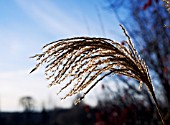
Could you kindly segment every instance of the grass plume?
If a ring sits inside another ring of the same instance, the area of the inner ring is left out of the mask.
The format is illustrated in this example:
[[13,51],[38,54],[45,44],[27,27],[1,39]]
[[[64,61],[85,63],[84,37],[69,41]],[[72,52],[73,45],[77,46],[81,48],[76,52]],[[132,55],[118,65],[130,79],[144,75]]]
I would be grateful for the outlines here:
[[164,6],[170,14],[170,0],[161,0],[164,2]]
[[[58,94],[71,85],[74,87],[61,99],[64,99],[75,94],[85,91],[82,96],[82,97],[77,100],[76,103],[80,102],[96,84],[106,77],[110,75],[118,74],[128,76],[140,81],[140,87],[142,87],[143,82],[147,87],[147,88],[154,100],[159,114],[164,125],[164,122],[159,109],[157,100],[154,91],[151,79],[148,70],[148,68],[145,63],[140,57],[135,49],[131,40],[124,27],[121,24],[120,26],[128,39],[129,40],[125,41],[125,45],[123,45],[110,39],[104,38],[79,37],[63,39],[49,43],[43,47],[43,54],[37,54],[31,58],[35,58],[37,60],[37,64],[34,69],[29,73],[31,73],[37,69],[43,64],[45,65],[45,74],[47,79],[51,82],[48,86],[52,86],[58,84],[64,84],[64,86],[59,90]],[[68,81],[65,85],[64,82],[67,80]]]

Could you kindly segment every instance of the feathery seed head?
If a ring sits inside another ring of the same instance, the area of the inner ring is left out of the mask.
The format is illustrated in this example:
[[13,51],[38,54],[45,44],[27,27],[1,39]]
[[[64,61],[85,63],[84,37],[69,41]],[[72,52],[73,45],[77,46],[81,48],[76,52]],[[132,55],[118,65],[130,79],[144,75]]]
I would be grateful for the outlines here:
[[[148,69],[144,61],[141,59],[133,45],[131,40],[124,27],[121,24],[120,26],[128,39],[128,40],[123,42],[127,43],[123,45],[110,39],[104,38],[79,37],[63,39],[53,42],[48,44],[43,47],[43,54],[37,54],[31,58],[35,58],[38,62],[38,63],[35,67],[30,73],[34,72],[41,65],[46,65],[45,70],[45,74],[48,80],[52,81],[51,82],[48,87],[58,84],[63,84],[63,86],[57,94],[61,93],[65,89],[72,85],[74,87],[61,99],[65,99],[68,97],[86,90],[82,97],[77,100],[76,103],[80,102],[96,84],[106,77],[110,75],[117,74],[128,76],[140,81],[140,89],[143,83],[146,85],[150,93],[154,100],[160,116],[162,120],[162,117],[159,111],[158,105],[153,88],[150,76],[149,75]],[[65,81],[68,80],[67,84]],[[64,82],[66,83],[65,86]]]

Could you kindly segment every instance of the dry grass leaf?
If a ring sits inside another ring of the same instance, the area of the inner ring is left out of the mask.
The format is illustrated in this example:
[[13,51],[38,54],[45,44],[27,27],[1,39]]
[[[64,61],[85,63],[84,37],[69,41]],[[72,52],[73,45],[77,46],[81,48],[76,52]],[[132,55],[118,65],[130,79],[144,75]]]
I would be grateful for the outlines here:
[[129,40],[125,41],[125,45],[123,45],[110,39],[104,38],[77,37],[74,38],[62,39],[48,44],[43,47],[43,54],[37,54],[31,58],[36,58],[37,64],[31,72],[32,72],[39,68],[42,64],[46,65],[45,70],[45,74],[48,80],[52,81],[49,86],[52,86],[58,84],[64,84],[66,80],[68,81],[58,93],[58,94],[68,87],[68,86],[73,85],[73,88],[61,99],[64,99],[68,97],[86,90],[82,97],[76,101],[76,103],[80,102],[91,89],[99,82],[107,76],[117,74],[128,76],[140,81],[140,89],[143,83],[147,86],[148,90],[153,98],[155,102],[158,112],[164,125],[164,122],[160,113],[158,105],[153,88],[150,76],[149,75],[148,68],[145,63],[140,57],[134,47],[131,40],[126,31],[122,25],[120,25],[124,33]]
[[170,0],[161,0],[164,2],[164,6],[170,14]]

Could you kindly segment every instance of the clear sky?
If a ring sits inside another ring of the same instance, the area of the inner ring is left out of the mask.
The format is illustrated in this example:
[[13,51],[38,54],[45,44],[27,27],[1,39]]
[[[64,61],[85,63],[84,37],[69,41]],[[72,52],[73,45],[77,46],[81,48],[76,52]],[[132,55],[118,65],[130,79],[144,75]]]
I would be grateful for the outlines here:
[[[122,39],[123,34],[119,27],[119,23],[116,19],[113,13],[106,9],[109,6],[105,0],[39,0],[0,0],[0,53],[1,51],[0,58],[1,58],[0,65],[0,109],[4,111],[18,111],[23,109],[19,105],[19,99],[24,96],[32,96],[36,101],[36,108],[41,107],[42,103],[45,103],[46,107],[53,107],[54,105],[66,107],[69,107],[71,103],[70,102],[73,98],[65,100],[61,102],[60,99],[62,96],[57,96],[56,94],[58,87],[54,87],[50,88],[47,87],[48,83],[45,79],[43,72],[43,68],[30,75],[29,76],[29,71],[33,68],[35,64],[35,60],[30,59],[29,57],[37,53],[41,53],[41,47],[49,42],[63,38],[78,36],[86,36],[105,37],[113,39],[118,41]],[[93,93],[98,93],[98,89],[95,88],[87,97],[85,100],[94,100],[90,103],[95,104],[96,99],[96,95]],[[104,30],[102,30],[101,21],[102,20]]]

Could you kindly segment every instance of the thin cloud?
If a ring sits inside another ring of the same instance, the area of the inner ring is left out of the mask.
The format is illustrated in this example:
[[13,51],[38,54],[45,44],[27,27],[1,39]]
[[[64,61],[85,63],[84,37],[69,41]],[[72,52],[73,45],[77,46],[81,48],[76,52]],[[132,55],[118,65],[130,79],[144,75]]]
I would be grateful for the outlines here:
[[35,2],[33,3],[29,1],[17,0],[18,5],[32,18],[37,22],[43,27],[51,33],[54,34],[74,35],[87,34],[86,30],[83,27],[82,29],[83,24],[80,23],[79,20],[74,17],[75,18],[71,18],[69,15],[69,13],[67,13],[61,10],[59,7],[55,6],[55,7],[48,1],[42,2],[42,1],[38,3]]

